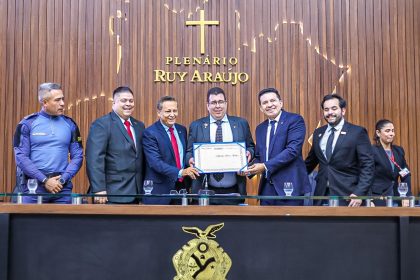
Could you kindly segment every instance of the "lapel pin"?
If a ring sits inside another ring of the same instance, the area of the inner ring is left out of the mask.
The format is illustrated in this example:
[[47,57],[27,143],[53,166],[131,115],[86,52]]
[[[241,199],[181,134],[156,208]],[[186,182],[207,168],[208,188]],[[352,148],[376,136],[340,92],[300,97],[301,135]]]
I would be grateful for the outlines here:
[[204,123],[204,128],[207,128],[208,124],[209,123]]
[[319,134],[318,137],[321,137],[322,135],[323,134]]
[[345,135],[346,135],[347,132],[343,131],[341,131],[340,134]]

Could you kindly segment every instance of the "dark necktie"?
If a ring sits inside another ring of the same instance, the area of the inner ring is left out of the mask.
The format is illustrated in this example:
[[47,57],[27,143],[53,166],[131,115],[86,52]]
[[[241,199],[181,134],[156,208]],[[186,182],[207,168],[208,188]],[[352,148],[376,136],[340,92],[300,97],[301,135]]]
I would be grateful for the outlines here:
[[128,134],[130,138],[134,141],[134,138],[130,128],[131,126],[131,124],[130,123],[127,119],[124,123],[125,126]]
[[334,137],[336,129],[334,127],[330,129],[330,134],[327,141],[326,150],[326,157],[328,161],[330,160],[332,153],[332,152]]
[[270,129],[269,136],[269,146],[268,146],[266,159],[268,160],[269,158],[270,150],[270,146],[272,146],[274,140],[275,132],[275,128],[276,120],[270,120],[269,123],[271,127]]
[[[223,142],[222,124],[222,122],[221,120],[217,120],[216,123],[217,127],[216,132],[215,142]],[[213,175],[214,179],[218,182],[222,180],[224,177],[224,173],[214,173]]]
[[270,123],[271,127],[269,137],[270,140],[269,145],[272,145],[275,133],[275,128],[276,120],[270,120],[269,125]]

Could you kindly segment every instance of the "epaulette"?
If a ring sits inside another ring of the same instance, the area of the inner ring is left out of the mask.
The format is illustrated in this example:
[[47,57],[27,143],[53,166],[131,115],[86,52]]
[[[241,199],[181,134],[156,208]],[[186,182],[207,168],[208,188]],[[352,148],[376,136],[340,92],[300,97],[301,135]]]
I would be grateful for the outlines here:
[[14,147],[18,147],[20,144],[20,139],[22,126],[24,125],[28,127],[29,127],[33,124],[32,123],[39,114],[37,111],[36,113],[34,113],[24,117],[19,123],[16,128],[13,139],[13,145]]
[[38,116],[39,112],[35,112],[35,113],[28,115],[24,117],[25,120],[33,118],[37,116]]
[[77,124],[71,117],[64,115],[60,115],[67,120],[71,121],[71,122],[77,126]]

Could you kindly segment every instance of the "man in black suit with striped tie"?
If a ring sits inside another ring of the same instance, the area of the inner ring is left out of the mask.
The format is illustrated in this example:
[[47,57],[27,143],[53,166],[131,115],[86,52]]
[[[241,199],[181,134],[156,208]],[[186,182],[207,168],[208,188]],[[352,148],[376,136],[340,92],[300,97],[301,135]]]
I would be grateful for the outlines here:
[[[193,143],[226,142],[245,142],[248,161],[250,161],[254,155],[254,143],[248,122],[244,118],[226,115],[227,107],[227,102],[225,93],[222,88],[214,87],[209,90],[207,94],[207,108],[209,112],[209,116],[196,120],[190,125],[187,149],[186,160],[190,165],[194,165],[193,150]],[[246,196],[246,177],[233,173],[213,173],[208,176],[208,181],[209,189],[218,194],[239,193]],[[203,175],[192,181],[192,192],[196,194],[203,185]],[[216,199],[210,202],[213,204],[237,204],[243,201],[228,199]]]

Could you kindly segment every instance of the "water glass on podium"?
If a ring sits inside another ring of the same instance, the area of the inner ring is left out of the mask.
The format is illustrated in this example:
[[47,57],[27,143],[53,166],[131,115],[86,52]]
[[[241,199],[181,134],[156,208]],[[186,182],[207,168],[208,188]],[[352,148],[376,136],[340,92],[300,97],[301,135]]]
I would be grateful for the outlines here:
[[198,195],[203,197],[200,197],[199,200],[199,205],[202,206],[208,206],[209,204],[209,196],[214,195],[214,191],[212,190],[205,189],[201,189],[198,191]]
[[36,179],[28,179],[27,184],[28,189],[30,194],[36,194],[37,186],[38,188],[38,183]]
[[292,196],[293,190],[293,183],[291,182],[285,182],[284,185],[284,191],[286,196]]
[[151,193],[153,189],[153,181],[151,180],[145,180],[143,185],[143,189],[146,195],[151,195]]
[[400,182],[402,183],[399,183],[398,187],[398,191],[400,195],[400,197],[406,197],[406,196],[408,192],[408,184],[404,182]]

